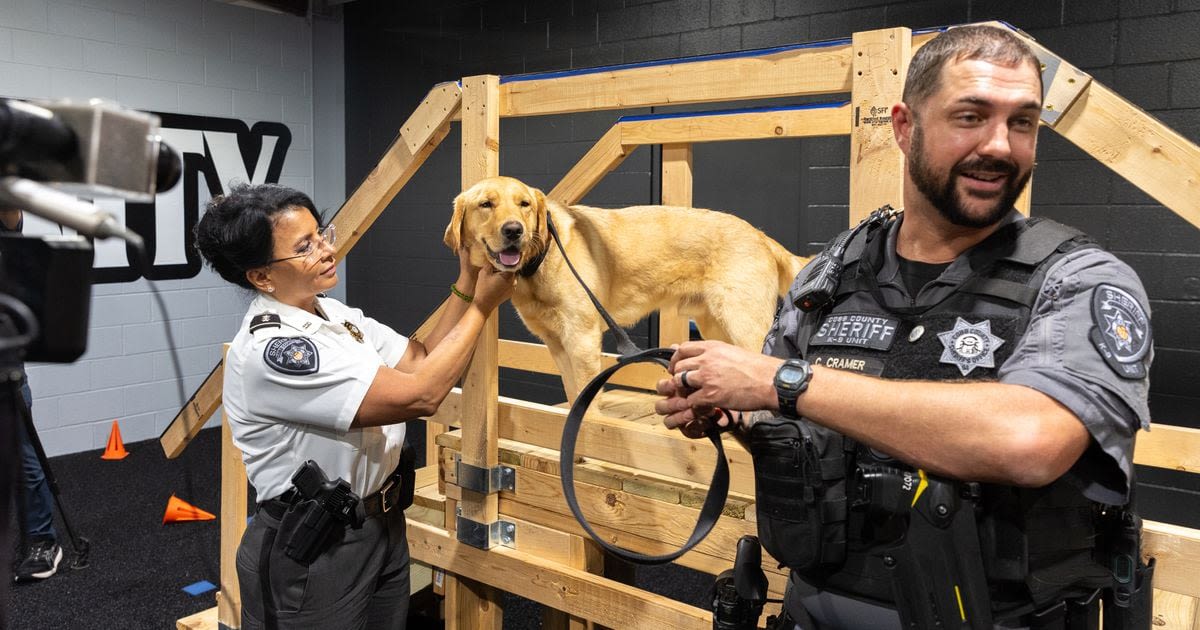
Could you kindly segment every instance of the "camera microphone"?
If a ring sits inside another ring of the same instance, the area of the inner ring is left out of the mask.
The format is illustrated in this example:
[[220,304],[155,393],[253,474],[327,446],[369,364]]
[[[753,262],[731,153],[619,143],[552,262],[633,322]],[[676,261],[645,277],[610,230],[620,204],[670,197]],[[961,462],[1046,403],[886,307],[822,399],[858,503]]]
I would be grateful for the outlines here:
[[82,103],[62,101],[36,103],[12,100],[0,100],[0,172],[43,182],[62,190],[83,196],[115,196],[138,202],[150,202],[156,193],[171,188],[180,179],[181,163],[179,155],[160,139],[160,118],[151,114],[123,108],[96,99]]

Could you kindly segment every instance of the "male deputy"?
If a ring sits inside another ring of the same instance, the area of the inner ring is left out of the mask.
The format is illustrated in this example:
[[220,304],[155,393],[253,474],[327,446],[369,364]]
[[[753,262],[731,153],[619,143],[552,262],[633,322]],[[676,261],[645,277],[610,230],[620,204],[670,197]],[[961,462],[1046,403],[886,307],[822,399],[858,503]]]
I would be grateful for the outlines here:
[[[824,628],[899,628],[887,546],[905,541],[903,527],[864,508],[860,481],[865,470],[900,470],[915,482],[917,469],[941,478],[982,483],[978,518],[979,540],[992,616],[1001,627],[1040,626],[1038,620],[1112,582],[1097,544],[1099,504],[1125,505],[1132,483],[1134,433],[1148,424],[1148,370],[1152,355],[1146,292],[1132,269],[1072,229],[1047,221],[1027,220],[1012,207],[1033,172],[1042,90],[1038,60],[1018,37],[997,27],[964,27],[947,31],[921,48],[912,59],[901,102],[891,109],[895,138],[906,159],[902,215],[852,239],[833,300],[807,313],[793,303],[816,264],[801,272],[759,355],[719,342],[684,343],[672,357],[672,378],[660,382],[658,409],[668,426],[695,437],[714,421],[713,407],[757,413],[737,414],[739,433],[752,444],[758,479],[760,534],[771,553],[795,558],[785,610],[803,625]],[[792,481],[762,465],[755,434],[764,427],[787,428],[797,432],[795,490],[780,489]],[[785,535],[798,524],[817,528],[808,536]]]

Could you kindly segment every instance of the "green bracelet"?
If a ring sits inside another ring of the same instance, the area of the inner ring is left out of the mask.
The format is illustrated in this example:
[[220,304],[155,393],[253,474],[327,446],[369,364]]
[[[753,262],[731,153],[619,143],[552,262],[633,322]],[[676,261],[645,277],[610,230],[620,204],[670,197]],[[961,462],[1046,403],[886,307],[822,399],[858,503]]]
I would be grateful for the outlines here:
[[450,286],[451,292],[456,296],[464,301],[469,304],[473,302],[473,296],[465,294],[457,288],[456,284],[452,283]]

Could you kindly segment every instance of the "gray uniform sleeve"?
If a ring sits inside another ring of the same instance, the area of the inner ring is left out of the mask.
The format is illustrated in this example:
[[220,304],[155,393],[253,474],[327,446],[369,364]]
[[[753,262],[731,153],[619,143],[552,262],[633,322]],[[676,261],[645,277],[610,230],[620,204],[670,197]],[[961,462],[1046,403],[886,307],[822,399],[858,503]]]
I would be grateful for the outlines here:
[[1087,497],[1103,503],[1120,504],[1127,500],[1133,465],[1132,460],[1135,431],[1149,425],[1148,392],[1148,370],[1153,355],[1147,295],[1134,270],[1111,254],[1099,249],[1086,249],[1067,254],[1049,270],[1036,301],[1027,330],[997,374],[1001,382],[1026,386],[1050,396],[1074,413],[1086,427],[1092,439],[1087,451],[1065,475],[1080,486]]

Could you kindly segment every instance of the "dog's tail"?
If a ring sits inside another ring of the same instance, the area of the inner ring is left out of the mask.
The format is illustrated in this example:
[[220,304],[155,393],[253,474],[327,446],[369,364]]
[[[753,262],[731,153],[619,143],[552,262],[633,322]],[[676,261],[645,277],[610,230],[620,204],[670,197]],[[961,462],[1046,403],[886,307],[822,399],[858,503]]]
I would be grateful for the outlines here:
[[794,255],[775,240],[764,235],[767,244],[775,260],[779,280],[778,292],[781,296],[786,294],[797,275],[811,258]]

